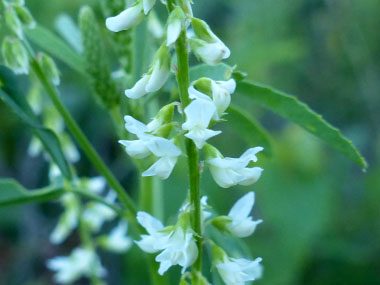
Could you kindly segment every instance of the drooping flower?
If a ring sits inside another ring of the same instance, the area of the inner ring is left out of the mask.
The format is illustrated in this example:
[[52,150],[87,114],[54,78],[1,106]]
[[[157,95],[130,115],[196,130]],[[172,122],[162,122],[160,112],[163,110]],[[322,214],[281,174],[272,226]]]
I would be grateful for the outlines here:
[[113,32],[117,32],[128,29],[140,23],[153,7],[156,1],[157,0],[138,0],[134,5],[126,9],[116,16],[107,18],[106,21],[106,26],[109,30]]
[[68,256],[59,256],[49,260],[48,259],[47,266],[50,270],[56,271],[54,278],[57,283],[64,284],[70,284],[78,279],[82,276],[90,277],[93,273],[94,275],[100,278],[104,277],[106,274],[106,269],[102,266],[100,261],[98,257],[95,252],[87,249],[81,248],[77,248]]
[[169,19],[168,17],[167,36],[167,41],[166,45],[169,46],[174,43],[175,43],[179,36],[183,28],[185,19],[185,15],[180,7],[177,6],[170,14]]
[[262,258],[256,258],[254,261],[242,258],[232,258],[227,255],[222,249],[213,243],[212,244],[212,252],[213,264],[217,269],[219,273],[226,285],[245,285],[249,281],[253,281],[261,278],[262,274],[262,267],[260,263],[262,260]]
[[[149,253],[154,253],[159,251],[163,251],[154,259],[161,263],[158,272],[162,276],[172,265],[180,265],[182,268],[182,274],[185,272],[186,268],[192,265],[195,261],[198,255],[198,250],[193,236],[193,232],[187,222],[180,222],[175,226],[168,227],[164,228],[163,224],[158,220],[147,213],[143,212],[138,212],[137,217],[138,222],[146,229],[149,235],[142,235],[142,240],[136,242],[141,249]],[[179,220],[188,219],[188,214],[184,214],[180,216]]]
[[196,37],[190,39],[190,45],[193,52],[198,57],[207,64],[211,65],[215,65],[219,63],[223,59],[227,59],[230,55],[230,51],[226,45],[213,33],[207,23],[201,20],[196,18],[192,18],[192,25]]
[[264,149],[260,147],[251,148],[242,154],[240,158],[232,158],[228,157],[224,158],[218,150],[210,145],[207,145],[206,152],[207,159],[206,162],[216,183],[223,188],[227,188],[236,185],[242,185],[246,186],[254,183],[258,180],[262,173],[263,169],[259,167],[253,167],[251,168],[247,167],[250,161],[257,162],[256,154]]
[[106,26],[110,31],[115,32],[119,32],[123,30],[126,30],[138,24],[144,19],[144,15],[143,6],[141,2],[137,1],[134,5],[121,12],[121,13],[116,16],[107,18],[106,21]]
[[121,221],[110,233],[109,235],[103,236],[99,238],[100,244],[102,247],[108,250],[112,251],[116,253],[122,253],[128,250],[132,245],[132,240],[127,235],[128,227],[128,223],[124,221]]
[[234,79],[231,79],[227,81],[214,81],[208,78],[201,78],[196,81],[192,83],[188,90],[190,99],[204,99],[213,102],[216,108],[213,118],[215,120],[219,120],[229,106],[231,101],[231,94],[235,91],[236,83]]
[[211,102],[207,100],[200,99],[196,99],[191,102],[184,110],[186,117],[186,122],[181,127],[189,132],[184,135],[193,141],[198,149],[202,148],[208,139],[221,133],[221,131],[216,131],[207,129],[213,116],[216,111],[215,105]]
[[125,94],[128,98],[133,99],[137,99],[141,97],[147,93],[155,92],[159,90],[166,82],[170,74],[170,54],[169,47],[165,45],[162,45],[157,52],[155,56],[151,67],[147,74],[143,75],[143,77],[130,89],[125,90]]

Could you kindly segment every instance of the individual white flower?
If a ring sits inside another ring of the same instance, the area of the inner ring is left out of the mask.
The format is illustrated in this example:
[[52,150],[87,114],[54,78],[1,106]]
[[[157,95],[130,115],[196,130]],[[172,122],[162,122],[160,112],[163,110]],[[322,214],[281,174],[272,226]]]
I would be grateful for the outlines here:
[[[93,232],[98,232],[102,226],[106,221],[110,221],[114,219],[116,215],[115,211],[109,207],[101,203],[97,202],[89,202],[86,206],[85,210],[83,211],[82,218],[83,220],[89,227]],[[105,198],[106,201],[112,204],[114,203],[117,197],[116,193],[114,191],[110,191]]]
[[57,283],[66,284],[70,284],[78,279],[83,275],[89,277],[93,274],[100,278],[104,277],[106,275],[106,271],[101,264],[99,259],[95,252],[85,249],[81,248],[77,248],[68,256],[61,256],[48,260],[47,267],[51,270],[56,271],[54,278]]
[[188,133],[184,135],[192,140],[193,140],[197,148],[200,149],[204,146],[205,143],[208,139],[221,133],[221,131],[216,131],[207,129],[213,116],[216,111],[215,105],[207,100],[200,99],[196,99],[191,102],[184,110],[186,117],[186,122],[182,126],[183,129],[188,131]]
[[149,124],[146,125],[136,120],[130,116],[125,116],[125,126],[128,131],[136,135],[140,139],[131,141],[123,140],[119,141],[119,143],[123,144],[126,148],[127,153],[131,156],[137,158],[144,158],[151,154],[152,154],[159,158],[152,166],[142,173],[143,176],[157,176],[163,179],[167,179],[170,175],[178,159],[182,152],[171,140],[157,136],[152,135],[147,132],[152,131],[154,132],[156,128],[159,128],[161,123],[168,119],[166,114],[171,112],[171,117],[173,109],[170,112],[170,108],[174,108],[174,104],[172,107],[162,108],[163,113],[159,112],[158,117]]
[[[189,226],[185,225],[186,223],[172,227],[164,228],[163,224],[158,220],[145,212],[138,212],[137,217],[138,222],[146,229],[149,235],[142,235],[142,240],[136,242],[141,249],[149,253],[153,253],[163,250],[156,258],[156,261],[161,263],[158,272],[162,276],[172,265],[180,265],[182,268],[182,274],[185,272],[186,268],[192,265],[195,261],[198,255],[198,250],[193,236],[193,232]],[[188,214],[184,214],[178,219],[185,219]]]
[[106,21],[106,26],[110,31],[115,32],[119,32],[123,30],[126,30],[136,25],[142,21],[144,17],[144,12],[145,4],[143,8],[142,3],[138,1],[136,4],[126,9],[116,16],[107,18]]
[[216,108],[213,118],[215,120],[219,120],[229,106],[231,101],[231,94],[235,91],[236,83],[234,79],[231,79],[227,81],[214,81],[208,78],[201,78],[192,84],[188,90],[190,99],[204,99],[213,102]]
[[[224,158],[216,149],[209,145],[207,145],[207,157],[208,157],[206,161],[210,169],[212,175],[216,183],[223,188],[227,188],[236,185],[242,185],[246,186],[254,183],[258,180],[262,173],[263,169],[259,167],[253,167],[251,168],[247,167],[250,161],[256,162],[257,160],[256,154],[264,149],[261,147],[257,147],[248,149],[245,153],[242,154],[240,158],[232,158],[228,157]],[[213,154],[209,154],[213,152]]]
[[223,261],[217,262],[215,266],[226,285],[245,285],[249,281],[253,281],[259,279],[262,275],[262,267],[260,263],[262,260],[262,258],[257,258],[253,261],[241,258],[237,259],[235,258],[225,257]]
[[192,24],[194,31],[196,37],[190,39],[190,45],[193,52],[198,57],[207,64],[211,65],[215,65],[219,63],[223,59],[227,59],[230,55],[230,51],[226,45],[213,33],[207,23],[201,20],[196,18],[192,18]]
[[121,221],[110,233],[109,235],[102,237],[99,238],[101,246],[106,249],[117,253],[122,253],[128,250],[132,245],[132,241],[127,235],[128,227],[128,223],[124,221]]
[[168,17],[167,34],[167,44],[165,45],[169,46],[175,42],[178,38],[183,28],[185,19],[185,15],[180,7],[177,6],[170,14],[169,19]]
[[247,281],[253,281],[261,278],[262,274],[262,267],[260,263],[262,260],[262,258],[257,258],[253,261],[242,258],[231,258],[225,253],[223,249],[211,242],[212,250],[212,263],[217,269],[225,284],[230,285],[245,285]]
[[125,95],[129,98],[133,99],[137,99],[141,97],[147,93],[155,92],[159,90],[166,82],[170,74],[170,53],[169,49],[166,45],[162,45],[157,52],[154,58],[152,66],[148,72],[130,89],[125,90]]
[[238,237],[247,237],[251,235],[255,230],[257,225],[261,223],[262,219],[254,221],[251,216],[249,216],[254,204],[255,198],[254,192],[249,192],[237,201],[228,213],[228,217],[232,220],[226,224],[228,231]]
[[66,193],[61,199],[63,205],[65,209],[63,213],[60,217],[58,223],[53,231],[50,236],[50,241],[54,244],[59,244],[63,242],[77,226],[80,213],[80,203],[77,196],[71,193]]

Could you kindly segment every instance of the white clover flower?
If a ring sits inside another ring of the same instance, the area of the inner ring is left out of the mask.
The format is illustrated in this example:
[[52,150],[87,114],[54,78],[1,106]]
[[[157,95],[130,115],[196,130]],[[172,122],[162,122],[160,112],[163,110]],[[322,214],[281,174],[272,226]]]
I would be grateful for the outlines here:
[[100,238],[100,242],[102,247],[108,250],[118,253],[122,253],[128,250],[132,245],[132,241],[127,235],[128,227],[128,223],[124,221],[121,221],[110,233],[109,235]]
[[216,267],[219,273],[226,285],[245,285],[249,281],[253,281],[259,279],[262,275],[262,267],[260,263],[262,260],[262,258],[257,258],[253,261],[241,258],[238,259],[225,256],[223,260],[216,263]]
[[[257,147],[248,149],[240,158],[232,158],[228,157],[224,158],[216,149],[209,145],[207,145],[208,158],[206,161],[210,169],[212,175],[216,183],[220,186],[224,188],[228,188],[235,185],[242,185],[246,186],[254,183],[258,180],[262,173],[263,169],[259,167],[253,167],[251,168],[247,167],[250,161],[256,162],[257,160],[256,154],[264,149],[261,147]],[[210,155],[211,152],[214,152],[214,154]]]
[[196,37],[190,39],[190,45],[193,52],[198,57],[207,64],[211,65],[215,65],[219,63],[223,59],[227,59],[230,55],[230,51],[226,45],[213,33],[207,23],[201,20],[196,18],[192,18],[192,24],[194,31]]
[[211,102],[207,100],[200,99],[196,99],[191,102],[184,110],[186,117],[186,122],[181,127],[189,132],[185,136],[192,140],[195,144],[198,149],[202,148],[208,139],[221,133],[221,131],[216,131],[207,129],[213,116],[216,111],[215,105]]
[[102,266],[98,257],[95,252],[85,249],[81,248],[77,248],[68,256],[61,256],[48,260],[47,265],[48,268],[53,271],[56,271],[54,278],[57,283],[64,284],[70,284],[78,279],[83,275],[87,277],[93,274],[100,278],[104,277],[106,274],[106,269]]
[[60,244],[70,235],[73,230],[77,227],[80,213],[80,203],[78,197],[71,193],[66,193],[61,199],[63,205],[65,209],[63,213],[60,217],[58,223],[54,229],[50,236],[50,241],[54,244]]
[[[114,210],[105,205],[98,202],[89,202],[86,206],[82,214],[82,219],[89,227],[93,232],[98,232],[102,226],[106,221],[111,221],[117,216]],[[110,191],[105,198],[106,201],[112,204],[115,203],[116,197],[117,199],[117,195],[114,191]]]
[[160,158],[149,168],[143,172],[142,176],[157,176],[163,179],[167,179],[170,175],[178,159],[182,152],[171,140],[146,133],[149,131],[153,131],[160,126],[159,122],[153,120],[151,125],[146,125],[136,120],[130,116],[125,116],[125,128],[131,133],[135,134],[140,140],[127,141],[129,140],[120,140],[119,143],[123,144],[126,148],[127,153],[131,156],[137,158],[144,158],[151,154],[152,154]]
[[137,99],[141,97],[147,93],[155,92],[159,90],[166,82],[170,74],[170,53],[169,49],[166,45],[162,45],[156,54],[153,61],[152,66],[147,74],[143,75],[143,77],[130,89],[125,90],[125,94],[128,98],[133,99]]
[[158,272],[162,276],[171,266],[179,264],[182,268],[182,274],[185,272],[186,268],[192,265],[195,261],[198,255],[198,250],[193,235],[193,230],[188,226],[180,225],[165,228],[161,222],[147,213],[143,212],[138,212],[137,217],[138,222],[146,229],[149,235],[142,235],[142,240],[136,242],[139,247],[144,251],[151,253],[162,251],[156,258],[156,261],[161,263]]
[[180,7],[177,6],[170,14],[169,19],[168,17],[167,34],[167,41],[166,45],[169,46],[174,43],[175,43],[179,36],[184,26],[185,19],[185,15]]
[[235,91],[236,83],[234,79],[231,79],[227,81],[214,81],[208,78],[201,78],[195,82],[190,86],[188,90],[189,94],[189,98],[194,99],[202,99],[207,100],[213,102],[216,108],[216,111],[213,116],[213,120],[219,120],[229,106],[231,101],[231,94]]
[[254,192],[249,192],[237,201],[228,213],[228,217],[232,220],[226,224],[227,230],[236,236],[241,238],[250,236],[255,230],[257,225],[262,222],[261,218],[260,220],[253,221],[251,216],[249,216],[254,204],[255,198]]
[[142,21],[144,17],[144,12],[145,6],[144,4],[144,8],[142,4],[139,0],[136,4],[126,9],[116,16],[107,18],[106,21],[106,28],[113,32],[119,32],[123,30],[126,30],[136,25]]

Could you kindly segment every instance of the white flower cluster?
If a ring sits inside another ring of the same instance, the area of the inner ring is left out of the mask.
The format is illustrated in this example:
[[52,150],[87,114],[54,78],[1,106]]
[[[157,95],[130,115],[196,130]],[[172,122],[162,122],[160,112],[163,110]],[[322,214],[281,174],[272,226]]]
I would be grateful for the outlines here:
[[[211,128],[214,124],[221,120],[229,106],[236,87],[236,80],[216,81],[210,78],[199,78],[188,86],[188,97],[190,101],[184,106],[175,102],[163,107],[152,121],[146,124],[137,120],[131,116],[125,116],[125,127],[128,132],[136,137],[136,139],[118,141],[123,145],[130,156],[136,159],[144,159],[149,156],[157,158],[156,162],[141,174],[145,176],[155,176],[165,179],[169,177],[181,153],[181,140],[185,137],[193,141],[197,149],[205,154],[205,165],[209,168],[216,183],[224,188],[240,185],[249,186],[259,179],[263,169],[259,167],[251,167],[250,162],[257,162],[256,154],[264,149],[260,147],[250,148],[238,158],[224,157],[215,147],[205,142],[222,132]],[[150,68],[133,86],[124,92],[129,99],[138,99],[149,93],[159,91],[170,77],[171,71],[171,49],[180,37],[185,38],[191,50],[197,58],[209,65],[214,66],[230,56],[230,50],[212,31],[205,21],[193,17],[190,0],[171,1],[170,13],[166,27],[166,38],[156,53]],[[198,256],[195,233],[190,224],[189,217],[193,210],[188,202],[180,209],[177,224],[165,227],[159,220],[144,212],[139,212],[136,219],[148,231],[137,244],[144,252],[153,253],[159,252],[155,260],[160,263],[159,274],[164,274],[172,265],[181,265],[183,275],[187,268],[195,262]],[[251,261],[240,258],[231,258],[219,247],[213,243],[213,263],[227,285],[241,284],[259,278],[261,274],[261,258]],[[249,215],[254,203],[254,193],[250,192],[236,202],[227,216],[216,217],[208,222],[221,231],[240,237],[246,237],[252,234],[261,220],[254,221]],[[155,1],[137,0],[134,5],[117,15],[106,20],[106,27],[113,32],[126,30],[138,24],[153,8]],[[180,124],[173,122],[173,114],[176,104],[180,113],[184,115],[186,121]],[[202,197],[202,223],[212,215],[207,210],[207,197]],[[191,24],[193,32],[191,36],[187,31]],[[203,223],[203,231],[207,223]]]
[[[105,234],[95,237],[91,235],[99,233],[104,223],[114,220],[117,216],[114,210],[107,206],[98,202],[89,202],[86,204],[82,204],[80,198],[75,194],[69,192],[60,198],[65,211],[61,215],[57,224],[50,236],[50,241],[54,244],[62,244],[72,232],[77,228],[83,227],[79,231],[85,231],[94,242],[90,245],[83,242],[81,246],[74,249],[69,256],[59,256],[48,260],[47,267],[56,272],[54,278],[57,283],[64,284],[70,284],[83,276],[101,278],[105,277],[107,271],[102,265],[96,251],[95,244],[99,245],[103,249],[116,253],[123,253],[129,249],[132,245],[132,240],[127,236],[128,224],[122,220],[113,228],[109,234]],[[75,187],[92,195],[101,195],[106,185],[104,178],[100,177],[95,177],[90,179],[81,179],[77,181]],[[57,184],[62,179],[58,167],[52,166],[50,173],[50,178],[52,182]],[[115,204],[116,194],[111,189],[103,199],[110,204]]]

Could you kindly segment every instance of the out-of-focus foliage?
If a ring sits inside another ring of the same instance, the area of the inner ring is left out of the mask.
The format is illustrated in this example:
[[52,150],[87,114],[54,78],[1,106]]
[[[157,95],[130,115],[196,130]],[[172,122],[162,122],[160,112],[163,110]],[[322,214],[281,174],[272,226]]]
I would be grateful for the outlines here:
[[[236,105],[250,111],[249,115],[258,119],[273,136],[272,158],[265,158],[265,170],[260,181],[251,188],[237,187],[225,190],[216,186],[207,170],[203,175],[202,187],[207,190],[210,203],[222,214],[227,213],[233,202],[247,190],[256,190],[255,218],[264,218],[264,222],[247,242],[254,256],[262,256],[265,269],[263,279],[255,284],[380,284],[380,250],[380,139],[379,135],[380,111],[380,39],[377,34],[380,29],[380,2],[376,0],[235,0],[195,0],[194,11],[200,18],[205,18],[212,28],[226,43],[232,51],[230,62],[238,62],[238,69],[247,72],[249,79],[268,84],[296,95],[337,127],[357,145],[369,162],[369,168],[366,174],[350,161],[304,131],[260,107],[254,102],[235,93],[233,100]],[[51,284],[51,275],[45,267],[45,259],[66,252],[77,242],[74,237],[58,250],[46,242],[60,212],[55,203],[0,209],[0,284]],[[59,61],[62,77],[61,88],[63,99],[96,147],[123,183],[131,188],[136,184],[134,171],[116,143],[111,121],[95,102],[81,76]],[[46,184],[47,167],[42,158],[30,158],[26,151],[32,136],[5,104],[0,103],[0,177],[13,177],[27,188],[37,188]],[[38,23],[56,33],[57,29],[53,24],[62,12],[77,20],[80,5],[87,4],[98,7],[97,16],[101,15],[98,1],[30,1],[26,1]],[[104,255],[104,265],[110,269],[108,284],[141,284],[145,277],[142,267],[130,261],[138,251],[133,249],[124,263],[120,257]],[[169,220],[184,199],[184,193],[186,169],[177,168],[163,187],[165,209],[164,220]],[[226,140],[213,140],[214,144],[227,156],[239,156],[240,150],[252,145],[236,136],[237,129],[231,129],[226,126],[223,130]],[[76,164],[81,174],[90,176],[96,173],[85,159]],[[158,16],[163,18],[166,11],[158,9]],[[136,272],[133,279],[127,274],[131,269]],[[29,88],[25,84],[19,87],[25,91]]]

